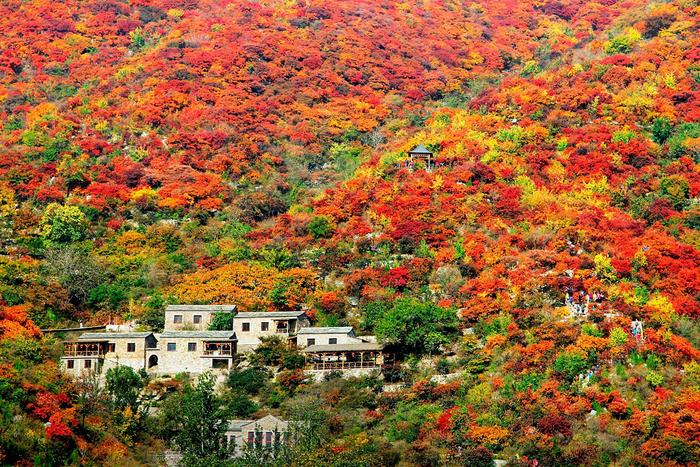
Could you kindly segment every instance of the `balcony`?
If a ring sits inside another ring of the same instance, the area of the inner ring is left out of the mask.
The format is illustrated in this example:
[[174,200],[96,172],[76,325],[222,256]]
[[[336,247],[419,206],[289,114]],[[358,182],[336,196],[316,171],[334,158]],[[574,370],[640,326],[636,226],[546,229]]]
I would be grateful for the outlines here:
[[312,363],[309,367],[309,369],[314,370],[334,370],[357,369],[369,369],[374,368],[379,369],[382,367],[379,364],[371,361],[367,362],[343,362],[334,361],[332,362],[320,362]]
[[209,343],[206,343],[202,351],[202,357],[220,357],[229,358],[233,356],[235,352],[234,347],[231,343],[227,342],[218,343],[213,342]]
[[217,357],[221,356],[225,357],[229,357],[233,356],[233,353],[231,349],[205,349],[202,355],[205,356]]
[[105,353],[101,350],[66,350],[62,353],[64,358],[71,357],[94,357],[103,358]]

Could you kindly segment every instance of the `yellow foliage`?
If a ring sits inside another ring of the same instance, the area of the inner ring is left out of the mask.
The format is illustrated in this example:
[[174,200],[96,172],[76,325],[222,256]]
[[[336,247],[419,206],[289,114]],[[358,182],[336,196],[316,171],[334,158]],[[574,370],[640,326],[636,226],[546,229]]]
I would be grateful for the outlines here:
[[202,270],[188,276],[180,283],[170,288],[169,292],[183,303],[206,303],[217,304],[236,303],[242,311],[254,309],[269,309],[274,306],[270,296],[274,288],[283,284],[287,308],[296,308],[303,302],[307,295],[312,294],[316,286],[316,276],[314,272],[306,269],[296,268],[280,272],[275,269],[256,264],[238,263],[233,263],[211,270]]
[[646,305],[652,312],[652,319],[657,322],[663,324],[670,324],[675,314],[675,310],[673,304],[663,295],[659,293],[655,293],[648,301]]
[[591,350],[600,351],[604,350],[608,345],[608,340],[604,338],[586,335],[581,335],[577,340],[576,347],[583,352],[583,356],[587,356]]
[[122,234],[117,238],[116,242],[117,246],[124,248],[130,254],[135,252],[134,250],[143,248],[146,244],[147,240],[145,235],[139,232],[135,231],[127,231]]
[[42,121],[52,120],[57,118],[57,110],[56,106],[51,103],[47,102],[43,102],[27,113],[26,120],[27,125],[29,128],[33,127]]

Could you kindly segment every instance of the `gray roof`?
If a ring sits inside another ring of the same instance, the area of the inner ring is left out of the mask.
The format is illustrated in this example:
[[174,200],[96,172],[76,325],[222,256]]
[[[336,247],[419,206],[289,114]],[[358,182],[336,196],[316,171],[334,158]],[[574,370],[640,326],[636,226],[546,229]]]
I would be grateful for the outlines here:
[[419,145],[409,152],[409,153],[422,154],[431,154],[433,153],[424,146],[425,145],[420,144]]
[[297,334],[348,334],[353,332],[353,328],[350,326],[343,327],[306,327],[299,330]]
[[270,312],[242,312],[237,314],[233,319],[258,318],[297,318],[306,313],[303,311],[274,311]]
[[362,342],[357,343],[338,344],[320,345],[315,345],[309,346],[301,350],[304,353],[333,352],[363,351],[379,351],[384,349],[384,345],[376,343]]
[[142,339],[148,337],[154,333],[148,332],[116,332],[114,333],[84,333],[79,336],[78,340],[100,340],[123,339],[127,338],[134,339]]
[[237,305],[206,305],[184,304],[179,305],[167,305],[166,312],[176,311],[185,312],[228,312],[230,313],[235,311]]
[[240,431],[244,427],[248,425],[253,425],[261,423],[264,420],[273,422],[285,427],[287,426],[289,422],[280,419],[270,414],[260,419],[256,420],[230,420],[228,427],[228,431]]
[[209,340],[231,339],[236,340],[235,332],[230,330],[220,331],[208,331],[186,330],[180,331],[163,331],[158,337],[159,339],[190,338]]

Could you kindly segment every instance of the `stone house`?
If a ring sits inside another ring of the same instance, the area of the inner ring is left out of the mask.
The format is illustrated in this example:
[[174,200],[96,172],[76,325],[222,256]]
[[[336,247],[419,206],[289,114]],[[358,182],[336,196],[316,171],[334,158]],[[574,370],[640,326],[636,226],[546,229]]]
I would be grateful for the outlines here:
[[290,343],[296,343],[296,337],[298,332],[303,328],[310,326],[309,319],[303,311],[277,311],[273,312],[241,312],[234,316],[233,321],[233,328],[238,339],[238,347],[240,352],[250,351],[256,348],[260,343],[260,338],[277,335],[289,340]]
[[199,330],[204,331],[208,330],[213,318],[215,314],[224,313],[234,314],[237,305],[169,305],[165,311],[165,318],[164,331],[191,330]]
[[161,335],[148,332],[122,333],[84,333],[75,341],[64,342],[64,353],[61,360],[63,368],[74,376],[79,376],[87,372],[103,373],[117,365],[128,366],[136,371],[145,370],[153,374],[176,374],[182,372],[198,374],[211,370],[228,369],[232,366],[233,358],[236,353],[236,334],[232,331],[164,331]]
[[[298,438],[299,430],[297,422],[284,421],[272,415],[268,415],[258,420],[234,420],[230,421],[224,437],[232,451],[232,458],[241,457],[247,449],[274,449],[281,444],[294,443]],[[177,467],[181,465],[182,455],[178,450],[169,450],[165,452],[164,464],[168,467]]]
[[234,457],[239,456],[247,447],[251,448],[255,447],[268,448],[272,449],[277,444],[283,444],[291,441],[297,435],[289,432],[294,429],[293,423],[281,420],[272,415],[268,415],[258,420],[232,420],[225,435],[230,447],[234,445]]
[[227,370],[231,368],[237,349],[237,341],[235,332],[231,331],[165,331],[158,336],[158,348],[149,350],[147,354],[147,364],[148,371],[158,374],[168,374],[173,375],[181,372],[185,372],[197,374],[212,370],[222,369]]
[[146,368],[146,353],[157,349],[157,340],[154,334],[149,332],[137,332],[103,333],[89,332],[81,334],[77,340],[64,342],[64,351],[61,362],[66,371],[74,376],[79,376],[87,372],[95,372],[100,373],[118,365],[128,366],[137,371]]

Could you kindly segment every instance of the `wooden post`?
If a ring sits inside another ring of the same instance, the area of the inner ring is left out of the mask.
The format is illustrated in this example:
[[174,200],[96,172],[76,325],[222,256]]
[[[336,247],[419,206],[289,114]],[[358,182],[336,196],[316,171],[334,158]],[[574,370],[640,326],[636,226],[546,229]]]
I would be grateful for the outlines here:
[[360,368],[364,367],[363,366],[363,358],[364,352],[360,352]]

